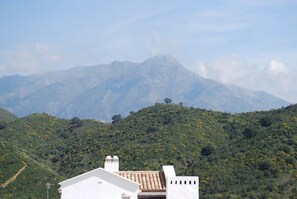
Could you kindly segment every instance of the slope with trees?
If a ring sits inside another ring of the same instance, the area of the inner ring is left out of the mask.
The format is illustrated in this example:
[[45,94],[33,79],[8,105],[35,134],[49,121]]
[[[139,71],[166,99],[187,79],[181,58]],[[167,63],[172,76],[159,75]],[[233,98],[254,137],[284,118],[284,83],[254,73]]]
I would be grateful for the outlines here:
[[12,121],[16,119],[17,119],[17,117],[11,113],[4,109],[0,107],[0,124],[3,123]]
[[[295,198],[297,191],[296,155],[297,151],[297,105],[289,106],[285,108],[263,112],[255,112],[240,114],[231,114],[187,107],[182,104],[164,103],[157,103],[153,106],[142,109],[136,112],[130,112],[129,116],[123,118],[116,114],[111,124],[102,123],[94,120],[82,120],[76,117],[69,120],[61,119],[45,114],[34,114],[24,118],[17,119],[9,123],[6,128],[0,130],[0,141],[8,148],[1,148],[1,156],[6,157],[5,161],[1,161],[0,174],[2,183],[22,167],[23,160],[28,166],[27,173],[32,168],[43,170],[46,175],[36,179],[34,175],[23,178],[23,173],[18,177],[15,182],[0,190],[0,194],[4,193],[14,198],[23,193],[34,198],[46,191],[42,188],[46,180],[55,183],[60,179],[65,179],[102,166],[106,155],[116,155],[120,157],[120,166],[122,170],[159,170],[163,164],[174,164],[178,174],[195,175],[200,176],[200,198]],[[29,187],[36,182],[40,184],[40,189],[36,189],[36,193],[30,193],[21,187],[27,182]],[[2,168],[10,168],[6,174]]]

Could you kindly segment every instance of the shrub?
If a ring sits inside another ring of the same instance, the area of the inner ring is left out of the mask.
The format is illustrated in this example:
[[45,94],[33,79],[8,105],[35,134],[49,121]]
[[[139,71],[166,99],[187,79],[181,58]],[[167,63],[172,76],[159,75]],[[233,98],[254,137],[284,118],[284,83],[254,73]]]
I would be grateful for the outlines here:
[[260,120],[260,125],[263,127],[269,127],[272,123],[270,118],[266,117],[262,118]]
[[164,120],[163,124],[165,125],[172,124],[173,123],[173,119],[171,115],[170,114],[166,114],[165,116],[164,114]]
[[151,133],[155,132],[159,130],[157,127],[151,126],[147,128],[146,131],[147,133]]
[[7,128],[5,126],[0,124],[0,130]]
[[208,156],[214,153],[215,152],[215,148],[212,146],[208,145],[208,146],[203,147],[201,151],[201,155],[204,156]]
[[289,164],[293,165],[297,162],[296,161],[294,157],[289,157],[285,158],[286,163]]
[[268,170],[272,167],[271,162],[269,160],[265,160],[259,163],[259,169],[263,171]]
[[241,133],[243,134],[245,138],[252,138],[256,136],[256,132],[252,129],[248,128],[246,129]]

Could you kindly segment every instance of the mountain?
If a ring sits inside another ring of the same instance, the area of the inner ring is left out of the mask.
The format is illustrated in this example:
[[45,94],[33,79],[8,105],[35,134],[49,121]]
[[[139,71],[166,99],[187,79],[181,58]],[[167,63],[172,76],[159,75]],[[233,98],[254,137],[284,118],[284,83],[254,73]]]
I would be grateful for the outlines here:
[[[75,118],[69,120],[61,119],[45,114],[35,114],[9,122],[5,129],[0,130],[0,179],[1,185],[27,163],[26,170],[5,188],[0,188],[0,195],[6,198],[41,198],[45,192],[45,182],[56,184],[60,181],[102,166],[106,155],[118,155],[120,159],[120,169],[125,170],[159,170],[163,164],[175,164],[176,171],[182,175],[198,175],[200,180],[200,199],[232,198],[278,198],[287,199],[296,198],[297,190],[296,166],[297,160],[297,105],[292,105],[284,108],[267,111],[233,114],[211,111],[189,107],[179,104],[157,104],[131,113],[126,117],[111,124],[102,123],[95,120],[82,120]],[[54,186],[50,198],[60,198],[56,191],[58,187]]]
[[232,112],[245,112],[259,110],[266,110],[288,105],[287,102],[262,91],[252,91],[232,86],[227,86],[194,74],[184,68],[180,63],[170,56],[156,56],[141,63],[121,62],[114,62],[110,64],[100,65],[88,67],[78,67],[63,71],[51,72],[40,75],[22,76],[7,76],[0,79],[0,105],[6,109],[19,116],[25,116],[35,112],[40,113],[45,112],[58,117],[67,118],[71,118],[75,116],[82,118],[93,118],[108,121],[116,114],[126,115],[131,111],[135,111],[142,107],[152,105],[157,102],[161,102],[166,97],[171,98],[175,103],[182,102],[184,105],[221,111]]

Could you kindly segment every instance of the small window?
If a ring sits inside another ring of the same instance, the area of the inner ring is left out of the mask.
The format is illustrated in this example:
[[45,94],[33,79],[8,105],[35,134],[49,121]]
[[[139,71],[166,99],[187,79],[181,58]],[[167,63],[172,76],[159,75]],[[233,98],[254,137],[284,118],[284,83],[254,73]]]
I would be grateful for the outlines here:
[[177,184],[177,181],[175,181],[175,184]]
[[187,181],[184,181],[184,184],[187,184]]
[[182,181],[180,181],[180,184],[182,184]]
[[171,179],[170,184],[172,184],[173,183]]
[[189,181],[189,184],[191,184],[191,181]]
[[194,181],[194,184],[196,184],[196,181]]

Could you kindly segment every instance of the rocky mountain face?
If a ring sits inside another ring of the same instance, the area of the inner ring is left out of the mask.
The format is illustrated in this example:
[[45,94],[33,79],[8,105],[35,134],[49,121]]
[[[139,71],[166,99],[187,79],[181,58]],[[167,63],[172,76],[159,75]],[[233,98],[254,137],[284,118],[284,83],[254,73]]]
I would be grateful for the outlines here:
[[5,76],[0,79],[0,106],[19,116],[24,116],[35,112],[39,113],[44,112],[63,118],[71,118],[75,116],[86,119],[89,118],[110,121],[111,117],[116,114],[126,115],[131,111],[135,111],[143,107],[146,107],[157,102],[162,102],[165,97],[171,98],[174,103],[182,102],[184,105],[196,107],[228,112],[245,112],[259,110],[266,110],[288,105],[288,102],[262,91],[252,91],[233,86],[226,86],[212,80],[206,79],[194,74],[186,69],[172,57],[168,56],[156,56],[141,63],[123,62],[116,62],[88,67],[78,67],[62,71],[51,72],[39,75],[23,76]]

